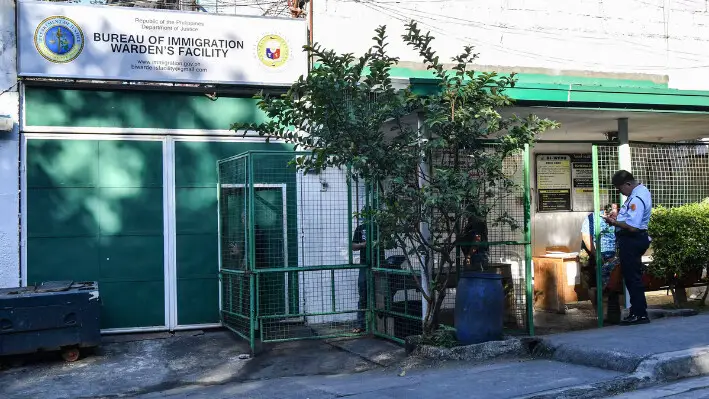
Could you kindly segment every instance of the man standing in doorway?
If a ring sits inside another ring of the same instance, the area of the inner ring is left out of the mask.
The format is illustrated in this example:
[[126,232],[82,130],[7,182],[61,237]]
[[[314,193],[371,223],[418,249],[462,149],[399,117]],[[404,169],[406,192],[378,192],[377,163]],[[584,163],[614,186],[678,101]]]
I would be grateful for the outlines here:
[[620,210],[616,220],[608,217],[603,217],[607,224],[615,227],[621,268],[626,287],[630,296],[631,307],[629,315],[623,320],[622,324],[629,325],[649,323],[644,287],[642,281],[642,257],[649,247],[650,241],[647,231],[652,209],[651,192],[643,185],[638,183],[630,172],[621,169],[612,176],[612,183],[627,199]]
[[368,265],[359,269],[358,281],[357,285],[359,298],[358,304],[357,321],[357,325],[352,332],[357,334],[362,333],[366,330],[366,311],[368,302],[367,277],[367,269],[369,265],[366,248],[367,236],[367,230],[366,223],[361,223],[355,230],[353,235],[352,246],[352,251],[359,251],[360,255],[360,265]]

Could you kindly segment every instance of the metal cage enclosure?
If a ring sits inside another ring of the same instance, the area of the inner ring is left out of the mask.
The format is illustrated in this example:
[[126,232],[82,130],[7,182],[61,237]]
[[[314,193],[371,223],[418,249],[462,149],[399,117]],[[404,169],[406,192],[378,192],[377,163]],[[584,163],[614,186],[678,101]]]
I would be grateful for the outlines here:
[[249,342],[253,350],[258,342],[273,342],[303,339],[355,336],[356,320],[365,316],[367,309],[359,307],[358,277],[361,266],[352,251],[353,212],[358,202],[353,193],[359,191],[348,179],[345,171],[332,168],[318,174],[296,170],[294,160],[309,153],[276,151],[253,151],[218,161],[218,192],[220,272],[221,290],[220,305],[222,324]]

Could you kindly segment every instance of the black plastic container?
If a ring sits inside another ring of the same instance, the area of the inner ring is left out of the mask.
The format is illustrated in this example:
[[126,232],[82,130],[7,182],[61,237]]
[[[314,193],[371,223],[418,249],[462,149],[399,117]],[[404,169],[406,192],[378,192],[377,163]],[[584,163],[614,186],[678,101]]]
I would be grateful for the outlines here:
[[41,351],[61,351],[65,361],[76,361],[80,356],[79,348],[91,348],[100,345],[100,296],[97,282],[85,282],[58,281],[43,283],[37,286],[0,289],[0,356],[26,354]]

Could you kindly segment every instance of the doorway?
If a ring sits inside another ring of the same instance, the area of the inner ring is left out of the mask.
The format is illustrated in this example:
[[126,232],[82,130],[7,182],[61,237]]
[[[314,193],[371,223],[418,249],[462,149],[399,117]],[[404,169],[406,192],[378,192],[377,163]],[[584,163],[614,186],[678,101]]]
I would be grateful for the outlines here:
[[[230,267],[247,270],[247,266],[262,270],[279,269],[289,266],[287,224],[288,223],[286,184],[253,184],[253,245],[247,245],[231,260],[235,263]],[[248,192],[243,184],[220,184],[221,214],[222,248],[228,248],[234,244],[238,247],[248,242],[247,235],[251,233],[248,228]],[[257,312],[259,316],[270,317],[281,315],[287,317],[297,303],[297,290],[287,272],[281,273],[265,272],[257,275],[259,289],[257,294],[258,302]]]

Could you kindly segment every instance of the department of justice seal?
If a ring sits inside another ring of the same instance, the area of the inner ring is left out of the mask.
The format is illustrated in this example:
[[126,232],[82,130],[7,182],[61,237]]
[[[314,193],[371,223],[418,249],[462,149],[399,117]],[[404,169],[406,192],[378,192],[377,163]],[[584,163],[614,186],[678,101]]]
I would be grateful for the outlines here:
[[289,57],[289,46],[285,39],[278,35],[270,34],[263,37],[257,44],[257,55],[260,61],[265,65],[269,67],[276,68],[280,67],[288,61]]
[[67,63],[72,61],[80,55],[84,46],[84,36],[82,31],[78,25],[72,20],[62,16],[54,16],[44,19],[37,27],[34,36],[34,43],[38,53],[50,62],[59,63]]

